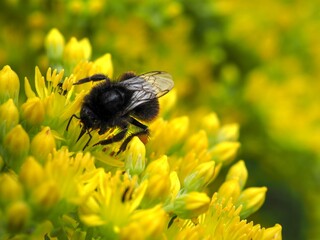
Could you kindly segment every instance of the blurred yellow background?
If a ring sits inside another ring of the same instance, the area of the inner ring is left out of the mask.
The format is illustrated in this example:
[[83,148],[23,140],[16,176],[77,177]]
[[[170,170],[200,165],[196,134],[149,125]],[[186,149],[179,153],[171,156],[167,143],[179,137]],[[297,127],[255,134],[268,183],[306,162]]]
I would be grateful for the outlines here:
[[20,76],[32,78],[36,64],[44,73],[49,64],[43,42],[50,29],[57,28],[65,36],[67,42],[73,36],[79,39],[88,38],[92,45],[92,59],[107,53],[111,53],[116,77],[125,71],[132,70],[140,73],[155,70],[169,71],[174,77],[178,98],[178,107],[175,111],[176,116],[186,113],[200,118],[211,110],[216,111],[223,123],[238,122],[241,127],[240,141],[242,145],[238,159],[244,159],[250,173],[248,186],[267,186],[268,190],[265,205],[249,219],[259,223],[263,226],[272,227],[276,221],[283,226],[283,239],[320,239],[320,123],[320,81],[320,3],[316,1],[281,0],[259,1],[245,0],[241,1],[215,0],[195,1],[190,0],[182,1],[157,0],[151,1],[61,0],[42,1],[38,0],[4,0],[1,5],[0,16],[0,68],[8,64]]

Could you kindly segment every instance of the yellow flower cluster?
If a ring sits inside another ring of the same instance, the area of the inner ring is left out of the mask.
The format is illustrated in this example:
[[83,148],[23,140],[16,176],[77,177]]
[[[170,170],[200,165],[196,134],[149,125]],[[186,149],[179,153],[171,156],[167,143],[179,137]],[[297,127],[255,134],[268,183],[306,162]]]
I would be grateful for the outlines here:
[[[79,79],[100,72],[112,77],[113,71],[110,54],[105,55],[93,62],[86,61],[92,50],[88,41],[79,42],[73,37],[65,47],[63,38],[57,30],[53,30],[47,37],[46,47],[49,55],[56,61],[64,62],[70,69],[70,74],[64,78],[64,71],[48,69],[45,76],[36,67],[34,84],[25,77],[24,90],[27,99],[22,103],[17,102],[20,90],[18,76],[6,65],[0,73],[1,96],[0,113],[1,142],[0,155],[0,239],[26,239],[187,239],[281,239],[281,225],[265,229],[244,220],[250,215],[258,210],[264,201],[267,188],[245,187],[248,174],[244,162],[240,161],[231,166],[224,182],[216,190],[212,185],[222,168],[233,161],[240,145],[238,141],[238,124],[221,125],[215,113],[209,113],[200,119],[187,116],[163,118],[172,114],[177,92],[173,91],[160,100],[161,112],[159,117],[149,125],[151,134],[149,139],[134,137],[128,145],[126,150],[117,155],[113,154],[120,148],[120,143],[103,146],[90,146],[82,150],[89,137],[85,134],[81,139],[77,140],[81,130],[79,120],[72,120],[67,132],[66,126],[71,116],[79,113],[82,100],[92,86],[90,82],[79,86],[72,85]],[[92,143],[113,136],[119,129],[115,129],[102,135],[92,131]],[[78,55],[82,51],[84,55]]]

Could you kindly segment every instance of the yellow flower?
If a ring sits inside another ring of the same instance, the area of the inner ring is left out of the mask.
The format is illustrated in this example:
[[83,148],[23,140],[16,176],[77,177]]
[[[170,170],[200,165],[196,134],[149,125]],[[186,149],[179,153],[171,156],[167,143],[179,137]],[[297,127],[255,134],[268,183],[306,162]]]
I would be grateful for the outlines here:
[[1,196],[0,200],[1,204],[3,202],[10,202],[21,199],[23,195],[23,189],[21,185],[16,176],[12,173],[4,173],[0,174],[0,196]]
[[167,215],[160,205],[156,205],[155,207],[148,209],[142,209],[135,212],[132,215],[129,219],[129,224],[120,230],[120,239],[160,239],[166,226]]
[[47,35],[45,41],[45,45],[48,57],[55,60],[58,60],[62,58],[65,42],[63,35],[60,33],[58,29],[54,28],[50,30],[50,31]]
[[14,103],[13,99],[10,98],[9,100],[1,105],[0,106],[0,121],[4,124],[5,130],[5,132],[9,130],[13,127],[17,125],[19,121],[19,112],[15,104]]
[[239,149],[240,145],[238,142],[222,141],[224,142],[219,143],[216,145],[209,151],[211,156],[214,161],[218,163],[223,162],[224,164],[228,164],[229,163],[234,159],[238,149]]
[[31,144],[31,153],[38,159],[42,161],[46,161],[49,154],[49,153],[53,153],[53,152],[56,147],[55,139],[49,127],[45,127],[32,139]]
[[226,180],[236,180],[239,184],[240,188],[243,189],[243,188],[246,183],[248,175],[247,169],[246,169],[244,161],[239,161],[239,162],[233,165],[229,170],[227,175]]
[[194,218],[204,213],[208,210],[210,202],[210,198],[204,193],[198,192],[189,192],[191,193],[184,194],[177,197],[174,202],[173,212],[179,217],[185,219],[189,219]]
[[220,126],[220,122],[216,114],[217,113],[209,113],[203,117],[201,121],[201,125],[204,129],[205,130],[209,133],[216,133],[218,130]]
[[20,83],[18,75],[9,67],[11,66],[5,65],[0,72],[0,103],[4,102],[10,98],[14,99],[15,102],[17,102],[19,94],[20,87]]
[[42,101],[37,97],[32,97],[34,98],[28,98],[26,102],[22,104],[21,108],[21,112],[23,117],[29,125],[39,125],[44,121],[45,115],[45,109]]
[[218,191],[219,195],[226,199],[226,200],[231,199],[234,203],[239,196],[241,191],[239,183],[237,180],[232,179],[224,182],[223,182]]
[[28,157],[24,162],[21,167],[21,169],[19,174],[19,178],[22,184],[24,184],[27,188],[31,189],[37,186],[44,180],[45,174],[43,167],[38,163],[34,157]]
[[56,183],[52,180],[49,180],[42,183],[32,191],[32,200],[33,202],[37,207],[40,211],[47,211],[54,207],[60,199],[60,192],[58,187]]
[[113,68],[111,54],[107,53],[102,56],[98,58],[94,61],[92,69],[89,71],[89,75],[93,75],[97,73],[101,73],[104,74],[110,78],[112,78],[113,74]]
[[29,207],[26,203],[21,201],[16,201],[18,202],[14,202],[7,207],[6,212],[6,224],[9,231],[9,232],[13,232],[13,233],[22,231],[28,224],[31,215],[31,211]]
[[237,200],[236,206],[242,205],[243,207],[241,211],[241,215],[244,219],[245,218],[249,216],[260,208],[264,202],[267,189],[266,187],[253,187],[246,189],[242,192]]
[[79,41],[76,38],[72,37],[67,43],[65,46],[63,55],[63,59],[66,65],[70,68],[74,67],[77,64],[82,61],[88,60],[91,56],[91,46],[89,42],[86,38]]
[[8,152],[14,156],[23,156],[28,153],[30,146],[30,142],[29,137],[27,133],[20,124],[18,124],[8,132],[4,139],[4,145]]
[[146,150],[144,145],[140,140],[138,137],[134,137],[128,145],[125,155],[125,167],[127,171],[130,175],[138,175],[144,171],[146,163],[145,154]]
[[214,178],[215,177],[214,172],[215,166],[215,162],[211,161],[211,162],[202,163],[197,166],[189,175],[185,177],[184,182],[184,189],[189,192],[194,191],[202,191]]

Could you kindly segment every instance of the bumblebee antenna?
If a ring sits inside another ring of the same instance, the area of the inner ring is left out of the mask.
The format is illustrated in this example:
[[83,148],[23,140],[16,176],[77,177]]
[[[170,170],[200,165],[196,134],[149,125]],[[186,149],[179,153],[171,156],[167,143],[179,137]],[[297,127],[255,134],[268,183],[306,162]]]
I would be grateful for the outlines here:
[[110,78],[103,74],[96,74],[89,77],[85,78],[84,78],[75,83],[72,84],[75,85],[79,85],[85,83],[93,81],[91,82],[93,82],[105,80],[109,83],[110,82]]

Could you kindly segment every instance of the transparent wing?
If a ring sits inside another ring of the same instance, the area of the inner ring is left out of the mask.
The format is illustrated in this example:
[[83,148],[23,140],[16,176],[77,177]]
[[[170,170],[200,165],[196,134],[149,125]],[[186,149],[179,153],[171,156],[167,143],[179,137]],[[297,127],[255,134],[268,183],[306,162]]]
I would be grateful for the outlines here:
[[159,98],[167,93],[173,88],[174,84],[172,77],[169,73],[161,71],[153,71],[141,75],[130,78],[117,83],[117,85],[122,86],[131,91],[133,91],[133,95],[129,104],[125,110],[126,113],[131,110],[140,105],[152,99]]

